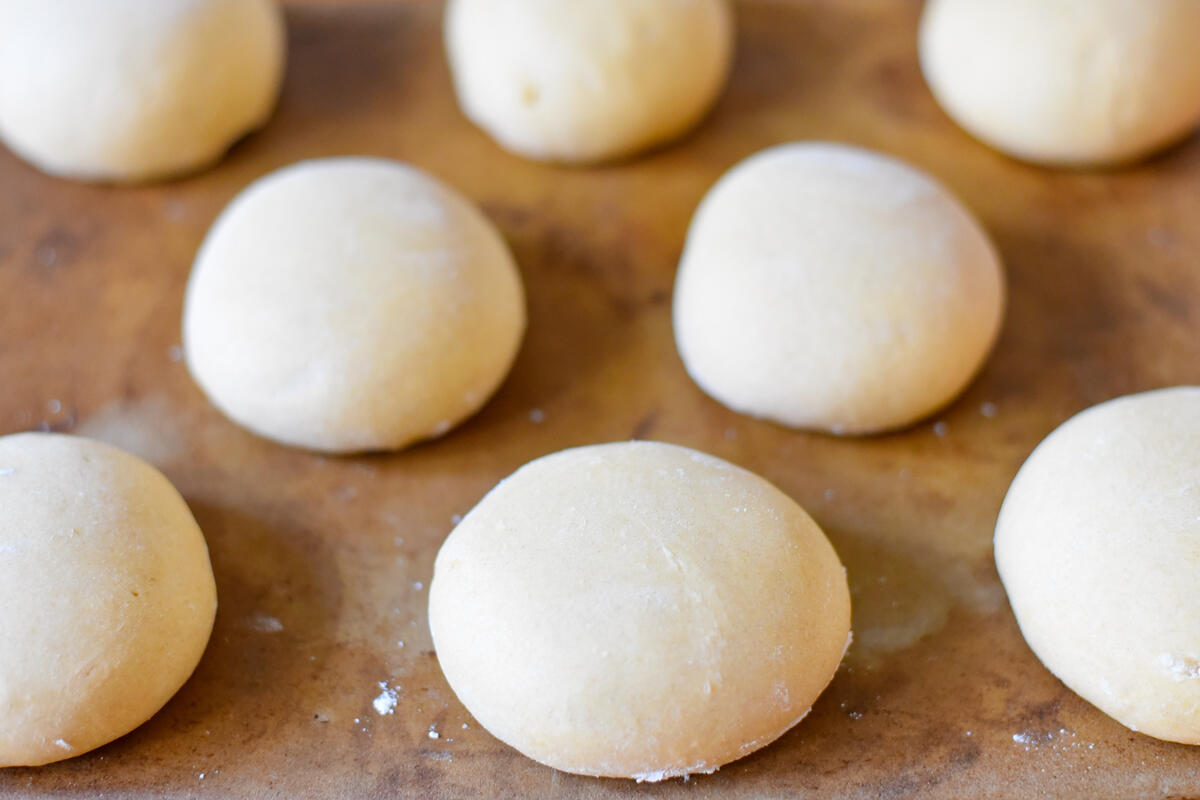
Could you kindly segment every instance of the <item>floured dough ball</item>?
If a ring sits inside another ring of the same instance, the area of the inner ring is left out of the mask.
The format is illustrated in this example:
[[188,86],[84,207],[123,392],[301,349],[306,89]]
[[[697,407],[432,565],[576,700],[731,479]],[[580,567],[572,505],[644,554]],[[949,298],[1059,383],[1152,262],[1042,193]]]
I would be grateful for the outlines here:
[[1003,274],[996,252],[978,223],[949,192],[930,177],[896,160],[865,150],[825,143],[782,144],[752,157],[727,173],[707,195],[693,219],[675,286],[674,323],[677,345],[690,376],[709,394],[732,409],[792,426],[844,434],[873,433],[907,426],[953,400],[979,369],[999,332],[1004,301]]
[[451,687],[470,712],[494,735],[539,762],[572,773],[653,780],[713,770],[772,742],[800,721],[832,678],[849,643],[850,604],[845,571],[823,532],[793,500],[758,476],[713,457],[680,447],[657,443],[637,442],[582,447],[530,462],[490,492],[450,535],[438,555],[430,591],[429,619],[439,661]]
[[972,134],[999,150],[1028,161],[1065,166],[1107,165],[1137,160],[1186,136],[1200,121],[1200,3],[1195,0],[928,0],[920,32],[920,55],[925,78],[945,111]]
[[205,540],[186,504],[164,476],[145,462],[114,447],[82,438],[50,434],[20,434],[0,437],[0,767],[40,765],[80,755],[126,734],[154,715],[180,688],[196,667],[209,639],[216,610],[216,591]]
[[525,326],[524,296],[516,266],[499,232],[473,205],[449,187],[415,168],[381,159],[341,158],[299,163],[262,178],[236,198],[217,221],[198,254],[187,291],[183,324],[184,349],[190,371],[214,404],[235,421],[261,435],[286,444],[330,452],[398,449],[421,439],[439,436],[479,409],[499,386],[515,358]]
[[714,103],[725,82],[732,58],[734,24],[728,0],[449,0],[445,22],[446,48],[460,104],[465,114],[509,150],[533,159],[564,162],[593,162],[624,157],[676,138],[691,129]]
[[218,160],[234,141],[265,122],[275,104],[284,68],[285,35],[282,15],[273,0],[0,0],[0,136],[16,153],[46,172],[74,178],[121,182],[144,181],[194,171]]
[[1042,662],[1072,690],[1126,726],[1158,738],[1188,744],[1200,744],[1200,387],[1183,387],[1123,397],[1092,408],[1070,419],[1046,438],[1023,465],[1004,500],[995,535],[995,560],[1023,635]]

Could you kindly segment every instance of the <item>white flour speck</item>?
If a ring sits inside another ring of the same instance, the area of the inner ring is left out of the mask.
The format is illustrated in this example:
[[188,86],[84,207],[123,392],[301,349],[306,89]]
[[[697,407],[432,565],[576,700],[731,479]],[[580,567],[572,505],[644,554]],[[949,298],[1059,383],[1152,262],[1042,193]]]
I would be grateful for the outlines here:
[[824,492],[824,498],[826,502],[832,502],[836,496],[836,491],[832,488],[827,488]]
[[535,424],[539,424],[543,422],[545,418],[545,414],[544,411],[538,408],[534,408],[529,413],[529,420]]
[[61,402],[58,398],[53,398],[47,402],[47,410],[52,414],[57,414],[61,412],[63,407]]
[[439,732],[432,726],[431,726],[428,732],[428,738],[436,740],[440,738]]
[[199,779],[202,780],[205,778],[206,774],[207,773],[201,772],[198,776]]
[[69,751],[75,749],[68,742],[61,738],[55,740],[54,744],[60,748]]
[[462,521],[463,517],[461,514],[456,514],[451,515],[451,523],[454,525],[458,525]]
[[948,425],[943,421],[939,421],[933,425],[933,433],[939,437],[943,437],[947,435],[948,431]]
[[387,682],[378,682],[378,687],[382,690],[380,695],[373,700],[373,705],[378,714],[385,716],[393,714],[398,701],[398,694],[395,688],[388,687]]
[[462,729],[468,729],[469,727],[470,726],[466,723],[462,723]]
[[412,585],[414,591],[419,591],[423,590],[424,586],[423,582],[419,581],[415,581]]
[[173,345],[167,348],[167,357],[170,362],[177,363],[183,360],[184,356],[184,351],[182,347],[178,345]]
[[1159,665],[1165,669],[1176,682],[1200,679],[1200,661],[1166,653],[1161,653],[1157,660]]
[[253,615],[247,619],[247,622],[253,630],[263,633],[276,633],[282,631],[284,627],[281,621],[276,617],[260,613]]
[[980,409],[980,413],[986,418],[991,419],[996,417],[998,412],[998,406],[993,402],[988,401],[981,404]]
[[397,647],[402,648],[405,646],[405,641],[401,640],[397,642]]

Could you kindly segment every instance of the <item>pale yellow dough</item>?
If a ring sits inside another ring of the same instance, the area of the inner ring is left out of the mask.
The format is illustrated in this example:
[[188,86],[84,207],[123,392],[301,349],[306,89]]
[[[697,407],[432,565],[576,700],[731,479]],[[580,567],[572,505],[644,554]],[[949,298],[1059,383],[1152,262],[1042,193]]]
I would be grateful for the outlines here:
[[997,253],[975,218],[937,181],[897,160],[866,150],[828,143],[795,143],[768,149],[737,165],[711,189],[694,216],[677,276],[674,300],[674,328],[678,349],[689,374],[707,393],[730,408],[790,426],[843,434],[867,434],[905,427],[948,403],[964,388],[983,363],[999,331],[1004,305],[1003,275]]
[[215,161],[241,136],[265,123],[275,104],[284,71],[285,35],[282,13],[273,0],[0,0],[0,138],[16,153],[46,172],[81,179],[119,182],[148,181],[197,170]]
[[963,127],[988,144],[1021,159],[1052,165],[1079,166],[1115,164],[1139,159],[1186,136],[1200,120],[1200,3],[1196,0],[928,0],[920,29],[920,57],[926,79],[943,108]]
[[82,754],[126,734],[156,713],[188,679],[207,645],[216,610],[216,591],[205,540],[182,498],[157,470],[135,457],[110,446],[82,438],[50,434],[19,434],[0,437],[0,767],[41,765]]
[[499,232],[469,201],[436,179],[412,167],[383,159],[338,158],[299,163],[262,178],[237,197],[215,223],[196,259],[185,300],[183,334],[186,361],[194,377],[215,405],[247,429],[285,444],[331,452],[398,449],[422,439],[440,436],[479,409],[499,386],[515,358],[525,327],[524,295],[515,263]]
[[1127,727],[1161,739],[1200,745],[1200,387],[1180,387],[1124,397],[1093,407],[1067,421],[1044,440],[1022,466],[1005,499],[994,534],[996,562],[1023,635],[1040,660],[1071,689]]
[[572,773],[654,780],[717,769],[772,742],[802,719],[833,676],[849,642],[850,604],[845,572],[829,541],[801,507],[762,478],[711,456],[665,443],[635,442],[582,447],[550,455],[527,464],[491,491],[449,536],[438,555],[430,591],[429,617],[439,662],[457,696],[486,729],[527,756]]
[[733,52],[733,14],[725,0],[449,0],[445,20],[446,49],[462,111],[509,150],[533,159],[566,162],[596,162],[628,156],[680,136],[694,126],[713,104],[725,83]]

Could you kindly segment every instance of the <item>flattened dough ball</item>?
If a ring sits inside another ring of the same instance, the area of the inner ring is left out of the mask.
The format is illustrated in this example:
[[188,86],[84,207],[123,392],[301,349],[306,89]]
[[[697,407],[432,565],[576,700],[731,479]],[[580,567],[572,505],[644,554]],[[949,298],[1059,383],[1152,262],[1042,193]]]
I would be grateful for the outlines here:
[[452,189],[415,168],[382,159],[340,158],[299,163],[262,178],[237,197],[214,224],[196,259],[184,304],[183,337],[188,367],[211,401],[233,420],[260,435],[287,444],[328,452],[389,450],[444,433],[480,408],[504,379],[518,350],[525,326],[524,296],[516,266],[500,234],[478,209]]
[[438,555],[430,591],[430,624],[441,668],[457,696],[486,729],[530,758],[570,773],[653,780],[713,770],[772,742],[802,719],[833,676],[849,642],[850,604],[845,572],[829,541],[801,507],[762,478],[711,456],[669,444],[634,442],[575,448],[530,462],[492,490],[449,536]]
[[1069,166],[1108,165],[1137,160],[1186,136],[1200,121],[1200,5],[1196,0],[928,0],[920,30],[920,55],[925,78],[945,111],[973,135],[1001,151],[1032,162]]
[[864,434],[905,427],[946,404],[964,388],[986,357],[998,333],[1004,304],[1003,274],[996,252],[979,224],[950,193],[930,177],[892,158],[857,148],[825,143],[800,143],[775,147],[749,158],[727,173],[707,195],[693,219],[675,285],[674,324],[677,346],[689,374],[709,395],[735,410],[791,426],[845,434]]
[[1188,744],[1200,743],[1200,387],[1179,387],[1124,397],[1090,408],[1064,423],[1040,444],[1019,471],[1005,499],[995,532],[995,560],[1023,635],[1042,662],[1072,690],[1127,727],[1158,738]]
[[459,101],[464,113],[507,149],[533,159],[563,162],[597,162],[631,155],[675,138],[690,130],[713,104],[725,83],[733,51],[733,16],[726,0],[449,0],[445,21],[446,47]]
[[198,663],[209,639],[216,611],[216,590],[204,537],[181,497],[162,474],[141,460],[111,446],[78,437],[32,433],[0,437],[0,766],[35,766],[80,755],[128,733],[154,715],[182,686]]
[[14,152],[48,173],[90,180],[133,182],[162,178],[203,168],[219,159],[234,141],[264,123],[273,109],[282,79],[285,56],[285,35],[282,14],[273,0],[0,0],[0,136]]

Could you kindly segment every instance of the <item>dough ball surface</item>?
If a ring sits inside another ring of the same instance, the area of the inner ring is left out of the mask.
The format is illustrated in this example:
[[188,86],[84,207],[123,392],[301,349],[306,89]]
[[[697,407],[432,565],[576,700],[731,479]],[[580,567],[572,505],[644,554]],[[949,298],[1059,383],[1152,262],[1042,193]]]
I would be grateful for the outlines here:
[[282,14],[272,0],[3,0],[0,4],[0,136],[13,151],[46,172],[80,179],[131,182],[163,178],[205,167],[220,158],[238,138],[265,123],[274,106],[284,71],[285,35]]
[[712,770],[767,745],[800,721],[832,678],[849,643],[850,604],[845,571],[825,535],[799,505],[762,478],[714,457],[665,443],[633,442],[584,447],[553,454],[527,464],[492,490],[449,536],[438,554],[430,594],[430,622],[439,661],[451,687],[470,712],[494,735],[539,762],[572,773],[653,780]]
[[164,476],[145,462],[116,448],[86,439],[52,434],[18,434],[0,437],[0,766],[35,766],[80,755],[124,735],[154,715],[190,677],[206,646],[216,614],[216,590],[205,541],[186,504]]
[[930,0],[926,6],[920,31],[920,57],[927,82],[945,111],[975,137],[1017,158],[1045,164],[1069,166],[1108,165],[1137,160],[1186,136],[1200,121],[1200,4],[1194,0]]
[[680,136],[693,127],[714,103],[724,85],[732,58],[734,22],[726,0],[449,0],[445,21],[446,47],[459,101],[464,113],[508,150],[533,159],[563,162],[596,162],[629,156]]
[[1129,728],[1165,740],[1200,745],[1200,387],[1180,387],[1119,398],[1079,413],[1048,436],[1022,466],[1004,501],[996,529],[995,553],[998,569],[1024,637],[1044,665],[1075,692]]
[[472,204],[446,185],[414,168],[384,159],[342,158],[299,163],[262,178],[235,199],[216,222],[198,254],[186,294],[183,328],[185,355],[193,376],[215,405],[242,426],[277,442],[328,452],[389,450],[445,433],[484,404],[506,376],[518,350],[526,322],[523,291],[515,263],[498,231]]
[[691,377],[711,396],[732,409],[790,426],[846,434],[874,433],[907,426],[953,400],[981,367],[997,336],[1004,305],[1003,273],[998,257],[983,229],[950,193],[930,177],[894,159],[865,150],[827,143],[795,143],[771,148],[735,166],[707,193],[692,222],[674,289],[674,327],[678,350]]

